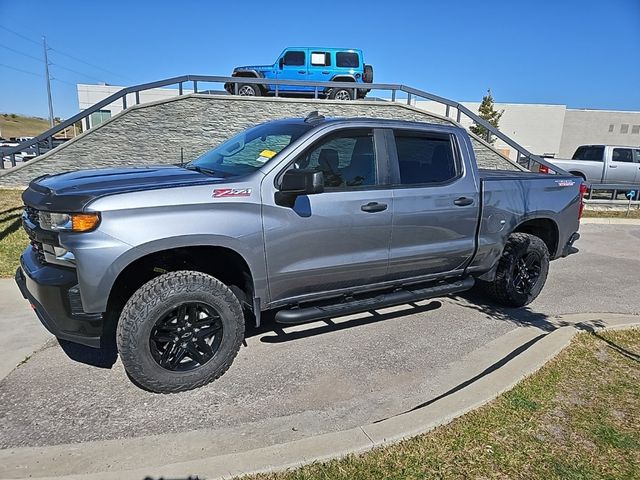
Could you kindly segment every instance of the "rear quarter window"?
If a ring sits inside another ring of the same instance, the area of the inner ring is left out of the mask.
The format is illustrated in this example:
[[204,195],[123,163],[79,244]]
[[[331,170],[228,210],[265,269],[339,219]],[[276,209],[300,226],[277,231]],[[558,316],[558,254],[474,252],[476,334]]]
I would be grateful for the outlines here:
[[336,55],[336,64],[338,67],[353,68],[359,68],[359,59],[357,53],[349,52],[337,52]]

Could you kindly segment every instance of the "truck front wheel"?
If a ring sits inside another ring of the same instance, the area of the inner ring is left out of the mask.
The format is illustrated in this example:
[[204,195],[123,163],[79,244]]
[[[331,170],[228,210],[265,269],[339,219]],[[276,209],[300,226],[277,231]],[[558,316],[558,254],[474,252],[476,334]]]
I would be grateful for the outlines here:
[[495,279],[491,282],[479,281],[479,286],[491,298],[504,306],[513,307],[521,307],[530,303],[538,296],[544,285],[547,277],[550,258],[546,244],[536,236],[524,233],[514,233],[509,236],[496,271]]
[[157,393],[172,393],[193,389],[204,385],[216,379],[226,372],[236,356],[244,337],[244,318],[239,301],[228,287],[210,275],[192,271],[178,271],[164,274],[149,281],[134,293],[123,309],[117,328],[117,344],[119,353],[126,371],[132,380],[144,388]]

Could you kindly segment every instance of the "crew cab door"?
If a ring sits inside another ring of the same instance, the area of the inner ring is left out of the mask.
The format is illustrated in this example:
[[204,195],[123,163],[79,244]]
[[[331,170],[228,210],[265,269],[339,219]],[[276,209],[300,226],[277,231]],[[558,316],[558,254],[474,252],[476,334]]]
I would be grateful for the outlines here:
[[473,254],[479,210],[479,189],[474,171],[468,162],[463,162],[462,154],[467,155],[469,147],[459,133],[446,129],[432,130],[403,130],[387,131],[392,147],[391,171],[393,184],[394,212],[390,250],[389,273],[390,278],[403,278],[460,271]]
[[608,155],[609,160],[606,172],[606,183],[619,184],[633,184],[637,182],[640,177],[639,172],[640,165],[634,155],[634,149],[621,147],[607,147],[609,150]]
[[[380,148],[379,133],[367,128],[344,128],[322,136],[277,172],[274,178],[266,177],[262,184],[263,224],[270,299],[272,303],[296,297],[382,281],[386,277],[393,206],[392,192],[388,186],[383,186],[388,176]],[[288,168],[302,168],[323,171],[326,189],[323,193],[298,196],[293,207],[278,205],[274,198],[281,177]]]
[[[279,59],[276,68],[276,79],[303,81],[308,80],[308,71],[307,67],[308,61],[308,49],[293,49],[291,50],[286,50]],[[312,89],[309,87],[305,87],[289,85],[279,85],[278,89],[284,91],[307,91]]]

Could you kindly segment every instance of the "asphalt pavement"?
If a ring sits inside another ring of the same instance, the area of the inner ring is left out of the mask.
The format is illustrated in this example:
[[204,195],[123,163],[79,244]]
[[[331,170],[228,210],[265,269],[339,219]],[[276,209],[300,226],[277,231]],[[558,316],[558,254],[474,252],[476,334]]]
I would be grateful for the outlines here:
[[[216,431],[215,440],[208,438],[202,449],[232,452],[348,429],[401,413],[442,394],[465,378],[466,365],[489,345],[498,345],[502,339],[518,334],[519,329],[532,326],[547,331],[555,328],[558,314],[596,312],[640,313],[640,300],[637,291],[640,257],[636,254],[640,226],[583,225],[578,254],[552,263],[546,287],[536,301],[524,309],[499,309],[485,303],[473,293],[300,326],[252,331],[230,370],[221,379],[199,390],[166,396],[143,392],[129,381],[119,361],[110,370],[73,362],[53,341],[0,381],[0,448],[35,447],[75,444],[108,440],[117,446],[119,441],[134,437],[173,434],[191,435],[196,443],[201,429]],[[2,309],[2,325],[11,323],[12,308]]]

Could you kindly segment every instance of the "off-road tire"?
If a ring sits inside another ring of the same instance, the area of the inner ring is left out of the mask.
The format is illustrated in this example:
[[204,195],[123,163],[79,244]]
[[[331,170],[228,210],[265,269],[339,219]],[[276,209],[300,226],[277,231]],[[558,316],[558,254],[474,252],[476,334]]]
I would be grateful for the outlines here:
[[346,100],[353,100],[353,89],[349,88],[331,88],[329,95],[329,99]]
[[363,82],[368,83],[372,83],[373,81],[373,67],[370,65],[366,64],[364,65],[363,78]]
[[[509,236],[498,264],[494,281],[478,281],[478,287],[491,299],[502,305],[510,307],[522,307],[533,301],[539,294],[545,283],[548,273],[550,257],[546,244],[538,237],[524,233],[514,233]],[[531,253],[538,255],[540,259],[540,270],[536,281],[527,294],[517,290],[514,283],[514,278],[518,260],[522,259]]]
[[[126,371],[132,380],[143,388],[158,393],[173,393],[197,388],[209,383],[218,378],[226,372],[236,356],[244,338],[245,323],[240,302],[228,287],[212,276],[194,271],[177,271],[164,274],[154,278],[138,289],[127,302],[121,314],[116,333],[116,340],[119,354]],[[212,306],[218,313],[223,325],[221,342],[215,355],[205,363],[189,371],[171,371],[160,366],[151,353],[150,336],[157,320],[177,306],[186,302],[199,302]]]
[[[243,83],[245,84],[240,83],[242,84],[238,84],[238,96],[261,96],[262,92],[259,85],[257,84],[251,84]],[[253,95],[249,94],[250,93],[245,94],[241,93],[244,89],[248,89],[253,90]]]

